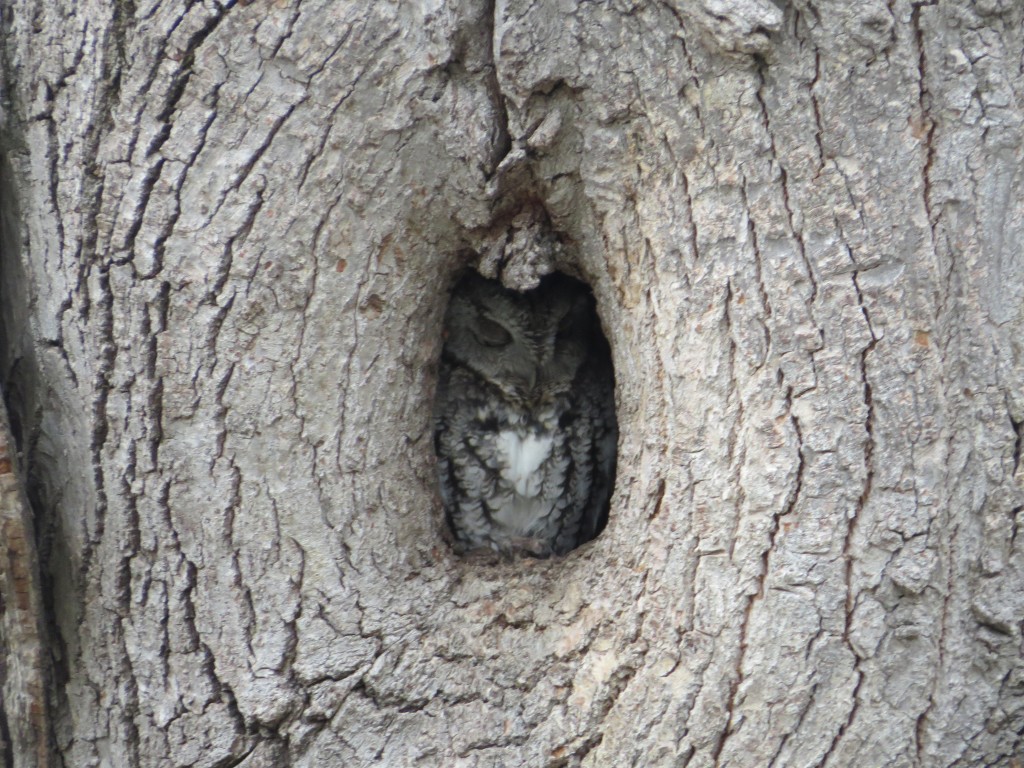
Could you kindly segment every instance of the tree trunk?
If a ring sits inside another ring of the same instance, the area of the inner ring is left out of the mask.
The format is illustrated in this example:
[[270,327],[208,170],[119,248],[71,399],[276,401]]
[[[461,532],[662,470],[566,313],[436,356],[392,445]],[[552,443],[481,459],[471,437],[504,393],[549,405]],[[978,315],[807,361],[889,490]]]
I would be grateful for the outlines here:
[[[1021,766],[1024,742],[1024,469],[1024,5],[1014,0],[772,3],[765,0],[347,2],[5,0],[0,368],[32,519],[0,482],[4,520],[21,520],[21,545],[4,529],[0,742],[6,766],[128,766]],[[467,266],[521,284],[554,267],[591,285],[616,368],[619,465],[608,525],[599,538],[562,558],[486,561],[453,552],[438,496],[431,413],[447,291]]]

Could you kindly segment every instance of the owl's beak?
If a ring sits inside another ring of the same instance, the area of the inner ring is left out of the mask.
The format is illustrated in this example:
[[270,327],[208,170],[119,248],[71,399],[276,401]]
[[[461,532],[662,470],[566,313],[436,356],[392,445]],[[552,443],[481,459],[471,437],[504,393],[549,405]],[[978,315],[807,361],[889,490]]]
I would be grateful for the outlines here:
[[522,376],[515,379],[517,396],[526,401],[534,401],[536,393],[535,391],[538,378],[537,370],[535,368],[530,370]]

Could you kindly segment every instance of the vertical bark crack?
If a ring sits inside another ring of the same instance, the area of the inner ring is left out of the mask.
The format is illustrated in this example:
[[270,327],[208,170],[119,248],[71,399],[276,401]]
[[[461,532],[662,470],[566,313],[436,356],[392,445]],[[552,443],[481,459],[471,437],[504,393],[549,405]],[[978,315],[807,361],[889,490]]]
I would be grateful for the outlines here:
[[491,155],[487,164],[483,169],[487,181],[492,179],[502,161],[511,151],[512,143],[509,127],[509,120],[505,97],[501,87],[497,69],[498,59],[495,36],[498,26],[496,0],[487,0],[487,7],[483,16],[488,26],[484,32],[491,43],[485,48],[488,58],[485,64],[485,84],[492,103],[497,121],[495,125]]
[[734,326],[731,313],[733,295],[732,280],[727,278],[724,302],[724,316],[726,336],[729,345],[728,358],[729,384],[726,399],[727,407],[735,407],[735,419],[731,422],[727,440],[727,456],[733,485],[738,491],[735,507],[737,511],[730,534],[728,556],[733,558],[739,525],[739,511],[743,503],[744,491],[740,476],[746,453],[739,439],[742,428],[744,416],[743,400],[739,392],[736,377],[736,363],[737,345],[732,333]]
[[820,105],[816,93],[816,88],[821,76],[821,59],[820,54],[816,48],[814,52],[815,70],[814,76],[808,86],[808,90],[815,120],[816,131],[815,134],[815,140],[818,152],[819,165],[818,170],[819,174],[825,169],[825,153],[823,141],[824,129]]
[[1015,436],[1014,447],[1012,456],[1013,466],[1012,475],[1016,475],[1020,469],[1020,465],[1022,452],[1022,443],[1024,443],[1024,421],[1015,421],[1011,416],[1010,420]]
[[[156,158],[143,177],[135,209],[131,214],[132,220],[125,237],[124,249],[129,255],[133,254],[135,239],[143,224],[147,208],[155,187],[161,176],[166,161],[160,155],[160,150],[170,137],[174,114],[192,77],[196,54],[204,42],[215,30],[226,14],[227,10],[235,4],[233,0],[210,16],[203,25],[188,40],[182,53],[175,55],[180,61],[170,86],[166,92],[154,118],[162,127],[154,134],[145,150],[145,158]],[[187,15],[183,13],[161,41],[145,90],[155,83],[159,69],[158,63],[167,61],[169,57],[166,50],[170,33],[182,23]],[[180,205],[165,226],[165,235],[159,240],[154,254],[156,266],[150,272],[150,276],[159,272],[160,268],[163,241],[167,239],[180,211]],[[143,123],[142,114],[135,114],[133,148],[137,138],[139,128]],[[206,132],[205,127],[201,134],[200,146],[192,156],[193,161],[202,147]],[[108,95],[107,113],[111,112],[114,106],[113,99]],[[175,185],[175,197],[180,192],[180,182]],[[215,107],[206,128],[211,123],[216,113]],[[91,231],[98,233],[99,227],[92,227]],[[97,195],[97,209],[100,200]]]
[[864,319],[872,339],[860,353],[859,367],[863,385],[863,399],[866,409],[864,424],[865,434],[863,459],[865,474],[860,496],[857,501],[853,517],[849,520],[842,551],[846,594],[846,601],[843,632],[843,641],[850,650],[854,658],[853,673],[857,678],[851,696],[852,704],[845,720],[840,726],[825,755],[823,766],[828,764],[840,742],[855,720],[859,709],[859,691],[864,679],[860,658],[853,647],[851,637],[853,613],[856,607],[856,598],[853,581],[853,559],[851,548],[863,510],[871,493],[873,481],[873,460],[874,448],[873,425],[874,416],[873,391],[870,380],[868,359],[878,342],[862,292],[854,271],[852,281]]
[[936,243],[936,219],[931,206],[932,191],[931,186],[931,172],[935,156],[934,137],[937,123],[930,117],[931,99],[927,81],[928,75],[928,64],[925,49],[925,38],[921,20],[921,8],[937,5],[937,0],[930,0],[926,2],[914,2],[911,8],[911,20],[918,57],[918,81],[919,85],[918,102],[919,115],[915,133],[924,142],[924,158],[922,164],[923,202],[931,230],[932,244]]
[[112,386],[110,380],[113,374],[117,355],[117,349],[114,331],[114,298],[111,290],[108,266],[95,266],[97,273],[96,285],[100,295],[93,300],[88,294],[87,281],[84,312],[88,317],[90,308],[95,308],[96,318],[92,325],[99,340],[99,363],[93,381],[92,433],[90,443],[91,461],[97,499],[94,528],[85,545],[83,556],[83,572],[89,573],[94,549],[102,539],[108,502],[103,463],[103,450],[108,438],[108,424],[107,405]]
[[762,256],[760,248],[756,225],[751,214],[751,209],[747,193],[747,181],[744,177],[740,186],[744,209],[746,216],[747,226],[753,252],[753,261],[759,297],[764,308],[764,320],[761,324],[765,337],[765,351],[764,356],[758,368],[772,355],[772,337],[768,321],[773,315],[772,306],[764,282],[762,263]]
[[[755,94],[760,106],[765,133],[768,139],[772,158],[780,172],[780,188],[783,205],[786,214],[788,227],[805,268],[811,287],[811,293],[807,303],[812,307],[817,297],[818,288],[812,267],[807,255],[802,231],[797,228],[791,202],[787,170],[777,149],[768,107],[764,95],[764,90],[767,84],[766,76],[767,64],[764,60],[759,58],[758,65],[759,84]],[[812,97],[818,128],[816,136],[822,168],[824,163],[821,147],[821,134],[820,115],[817,115],[817,103]],[[818,55],[815,51],[815,62],[816,70],[815,79],[810,87],[817,81]]]
[[[726,283],[726,291],[724,299],[724,320],[729,349],[729,394],[727,402],[735,401],[736,413],[728,436],[728,459],[733,477],[732,482],[739,491],[735,506],[738,515],[743,503],[743,485],[740,480],[744,452],[742,447],[737,447],[740,431],[743,421],[743,401],[737,390],[736,375],[736,344],[732,336],[732,325],[731,310],[733,294],[731,278]],[[735,715],[736,697],[743,680],[743,665],[747,649],[747,634],[755,600],[756,594],[747,597],[743,615],[739,628],[738,649],[733,678],[730,682],[724,722],[711,753],[713,764],[717,767],[726,742],[732,730]],[[737,516],[730,538],[728,557],[733,558],[739,522]]]

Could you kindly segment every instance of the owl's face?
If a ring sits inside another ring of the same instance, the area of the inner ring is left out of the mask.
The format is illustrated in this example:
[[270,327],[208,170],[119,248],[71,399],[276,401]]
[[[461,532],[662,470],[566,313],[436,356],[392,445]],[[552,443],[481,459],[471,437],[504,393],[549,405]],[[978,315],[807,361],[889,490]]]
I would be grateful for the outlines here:
[[540,405],[568,392],[588,353],[592,330],[592,298],[578,283],[557,275],[546,278],[538,289],[525,293],[513,292],[492,281],[471,273],[456,286],[447,312],[444,353],[502,391],[508,399],[526,406]]

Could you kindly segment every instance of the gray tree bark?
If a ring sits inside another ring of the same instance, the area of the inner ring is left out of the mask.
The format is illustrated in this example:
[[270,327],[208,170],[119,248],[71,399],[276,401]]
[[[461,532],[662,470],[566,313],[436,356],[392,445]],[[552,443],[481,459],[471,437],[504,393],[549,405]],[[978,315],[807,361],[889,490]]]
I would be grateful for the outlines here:
[[[0,482],[4,530],[0,744],[6,766],[130,766],[1022,766],[1024,743],[1024,469],[1024,4],[1016,0],[770,3],[766,0],[290,2],[4,0],[0,371],[29,502]],[[620,467],[608,525],[601,537],[563,558],[485,563],[456,557],[446,541],[434,470],[431,405],[447,291],[461,269],[478,264],[510,280],[555,266],[591,284],[616,365]]]

